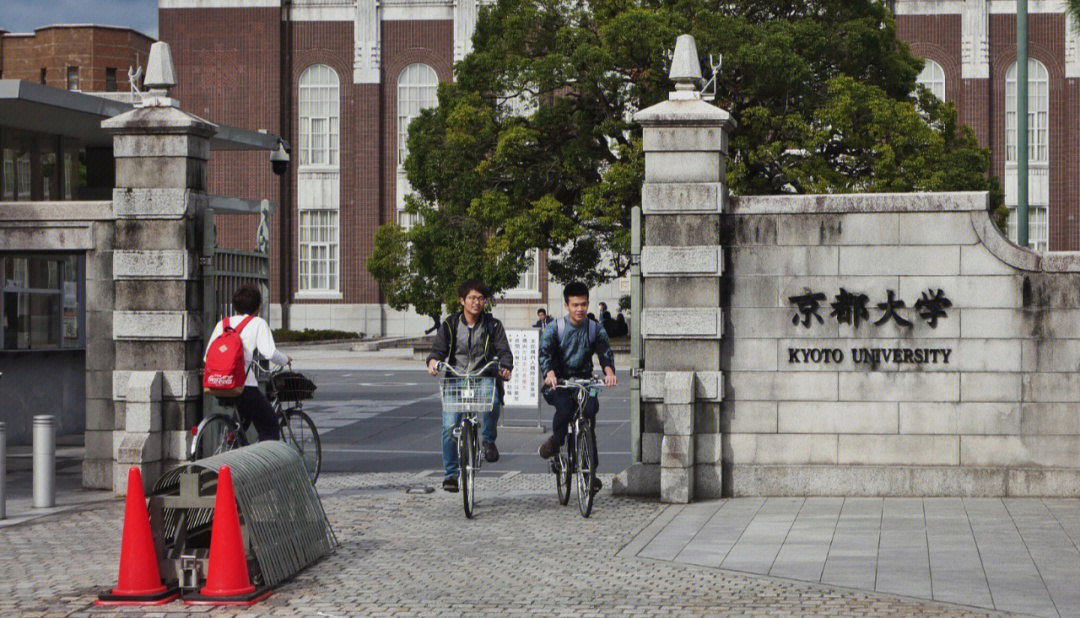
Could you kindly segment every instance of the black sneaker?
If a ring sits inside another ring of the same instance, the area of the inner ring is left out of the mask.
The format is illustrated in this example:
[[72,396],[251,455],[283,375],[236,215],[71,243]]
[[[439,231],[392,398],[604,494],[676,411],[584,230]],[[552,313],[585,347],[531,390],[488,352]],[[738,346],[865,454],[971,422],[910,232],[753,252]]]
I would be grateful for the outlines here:
[[494,442],[483,441],[482,444],[485,460],[490,463],[498,462],[500,456],[497,448]]
[[452,493],[457,493],[459,490],[458,478],[454,477],[446,477],[443,482],[442,487],[444,491]]
[[603,485],[601,481],[598,477],[594,475],[591,480],[591,493],[594,495],[602,489]]
[[548,459],[555,455],[558,449],[554,441],[554,436],[550,437],[538,447],[538,453],[541,458]]

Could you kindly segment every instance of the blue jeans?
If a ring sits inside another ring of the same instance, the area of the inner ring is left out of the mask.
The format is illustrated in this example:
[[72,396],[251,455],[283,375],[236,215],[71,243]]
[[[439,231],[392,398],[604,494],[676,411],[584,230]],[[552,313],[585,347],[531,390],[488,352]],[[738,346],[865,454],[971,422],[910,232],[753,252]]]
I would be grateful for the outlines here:
[[[453,435],[452,431],[460,422],[463,415],[459,413],[443,413],[442,418],[442,456],[444,468],[444,478],[457,477],[459,470],[459,466],[457,450],[457,442]],[[497,436],[497,426],[501,411],[501,396],[496,396],[493,408],[490,413],[481,414],[481,436],[483,441],[494,443]]]

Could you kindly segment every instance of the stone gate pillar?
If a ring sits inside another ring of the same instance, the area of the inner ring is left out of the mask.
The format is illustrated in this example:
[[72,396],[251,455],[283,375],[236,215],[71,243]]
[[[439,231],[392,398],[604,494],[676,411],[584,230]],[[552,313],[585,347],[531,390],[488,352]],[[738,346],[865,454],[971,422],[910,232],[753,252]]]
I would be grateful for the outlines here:
[[642,461],[616,478],[614,490],[630,493],[659,495],[664,502],[684,502],[721,496],[719,404],[723,390],[720,368],[720,339],[723,327],[720,301],[723,252],[720,243],[720,216],[727,197],[724,183],[727,134],[736,124],[727,112],[702,100],[695,85],[702,77],[693,36],[683,35],[678,38],[670,75],[677,87],[668,100],[639,112],[634,118],[644,126],[645,176],[642,199],[643,233],[641,260],[643,306],[639,314],[644,342],[644,371],[642,375]]
[[142,465],[144,482],[150,487],[168,464],[183,458],[187,430],[197,417],[201,394],[199,371],[202,363],[201,288],[197,275],[200,244],[199,216],[205,206],[210,138],[216,133],[216,126],[178,109],[176,101],[168,97],[168,88],[175,84],[167,43],[153,44],[145,83],[151,92],[136,109],[103,122],[103,127],[113,135],[116,164],[116,185],[113,198],[116,221],[115,250],[113,256],[115,369],[113,373],[113,394],[118,403],[114,437],[113,490],[126,494],[127,470],[133,465]]

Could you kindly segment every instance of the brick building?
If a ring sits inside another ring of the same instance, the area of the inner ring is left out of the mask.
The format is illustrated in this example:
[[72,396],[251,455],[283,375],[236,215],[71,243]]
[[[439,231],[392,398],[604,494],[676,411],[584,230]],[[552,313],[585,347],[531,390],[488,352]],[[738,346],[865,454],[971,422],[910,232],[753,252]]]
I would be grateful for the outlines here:
[[54,25],[38,28],[32,33],[0,32],[0,80],[4,80],[10,91],[2,97],[9,102],[24,98],[53,108],[53,117],[40,115],[40,107],[21,115],[15,107],[4,109],[10,116],[0,123],[0,201],[95,199],[109,199],[113,184],[111,142],[105,134],[83,135],[71,130],[79,113],[100,114],[114,109],[95,99],[66,96],[49,88],[99,94],[118,101],[130,102],[128,69],[134,65],[145,65],[153,39],[128,28],[93,25]]
[[[269,195],[291,207],[279,209],[272,232],[273,321],[282,320],[281,298],[287,299],[288,325],[293,328],[335,328],[375,334],[414,334],[431,324],[427,318],[396,312],[383,305],[378,285],[365,269],[378,225],[401,218],[400,208],[409,189],[401,165],[406,155],[403,139],[409,122],[424,108],[435,104],[437,82],[452,79],[452,63],[468,52],[478,9],[476,0],[267,0],[159,0],[160,39],[172,45],[180,83],[172,93],[193,113],[243,127],[287,136],[292,146],[292,166],[282,180],[272,175],[263,157],[246,153],[217,155],[211,164],[212,192],[249,197]],[[522,289],[509,292],[497,311],[521,327],[547,299],[546,268],[540,258],[522,278]],[[249,223],[218,218],[220,242],[240,245],[255,237]]]
[[[897,0],[893,4],[900,38],[908,42],[913,53],[927,59],[920,81],[957,106],[961,122],[973,128],[981,144],[992,149],[992,172],[1002,180],[1008,207],[1016,208],[1016,1],[1003,0],[974,0],[952,1]],[[1080,249],[1080,175],[1077,145],[1080,141],[1080,40],[1075,23],[1061,0],[1032,0],[1028,2],[1029,20],[1029,168],[1030,241],[1033,249],[1060,251]],[[1015,239],[1015,220],[1010,220],[1010,236]]]
[[54,25],[37,28],[33,33],[11,33],[0,31],[0,78],[24,80],[63,89],[90,92],[125,92],[129,90],[128,70],[132,65],[144,66],[154,39],[128,28],[82,24],[78,25]]
[[[452,79],[452,63],[469,51],[479,0],[158,0],[161,39],[173,45],[180,83],[174,92],[187,110],[231,124],[287,136],[293,147],[293,164],[285,178],[275,178],[261,159],[251,153],[221,154],[212,163],[213,192],[250,197],[270,195],[290,206],[278,210],[272,251],[274,319],[281,321],[281,299],[286,298],[289,327],[338,328],[376,334],[413,334],[427,321],[388,309],[365,267],[378,225],[397,219],[409,188],[401,167],[407,123],[425,106],[434,105],[437,82]],[[900,37],[929,62],[919,80],[958,106],[960,117],[993,152],[992,172],[1002,178],[1010,206],[1015,200],[1015,126],[1015,3],[1004,0],[893,0]],[[1080,206],[1077,144],[1080,60],[1076,34],[1060,0],[1030,0],[1031,244],[1041,250],[1080,250]],[[496,311],[514,327],[526,326],[538,305],[548,305],[558,313],[561,303],[556,287],[548,283],[544,256],[539,255],[518,289],[509,292]],[[254,236],[249,224],[220,218],[219,227],[225,243],[243,243]],[[595,299],[614,304],[627,289],[624,281],[599,289]]]

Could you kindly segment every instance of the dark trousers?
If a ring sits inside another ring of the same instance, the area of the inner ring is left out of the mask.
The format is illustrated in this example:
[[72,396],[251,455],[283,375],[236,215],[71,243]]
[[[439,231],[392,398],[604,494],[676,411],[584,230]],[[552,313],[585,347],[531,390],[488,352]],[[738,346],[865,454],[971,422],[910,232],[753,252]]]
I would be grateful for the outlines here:
[[273,408],[263,393],[257,387],[247,386],[237,400],[237,408],[238,414],[245,427],[253,423],[258,433],[258,441],[278,439],[278,425],[276,421]]
[[[553,404],[555,408],[552,427],[552,433],[555,444],[561,447],[565,440],[570,422],[577,409],[577,393],[573,390],[560,388],[553,391]],[[596,440],[595,421],[599,406],[597,397],[588,397],[585,404],[584,417],[592,429],[592,449],[594,458],[593,471],[597,470],[599,458]]]

